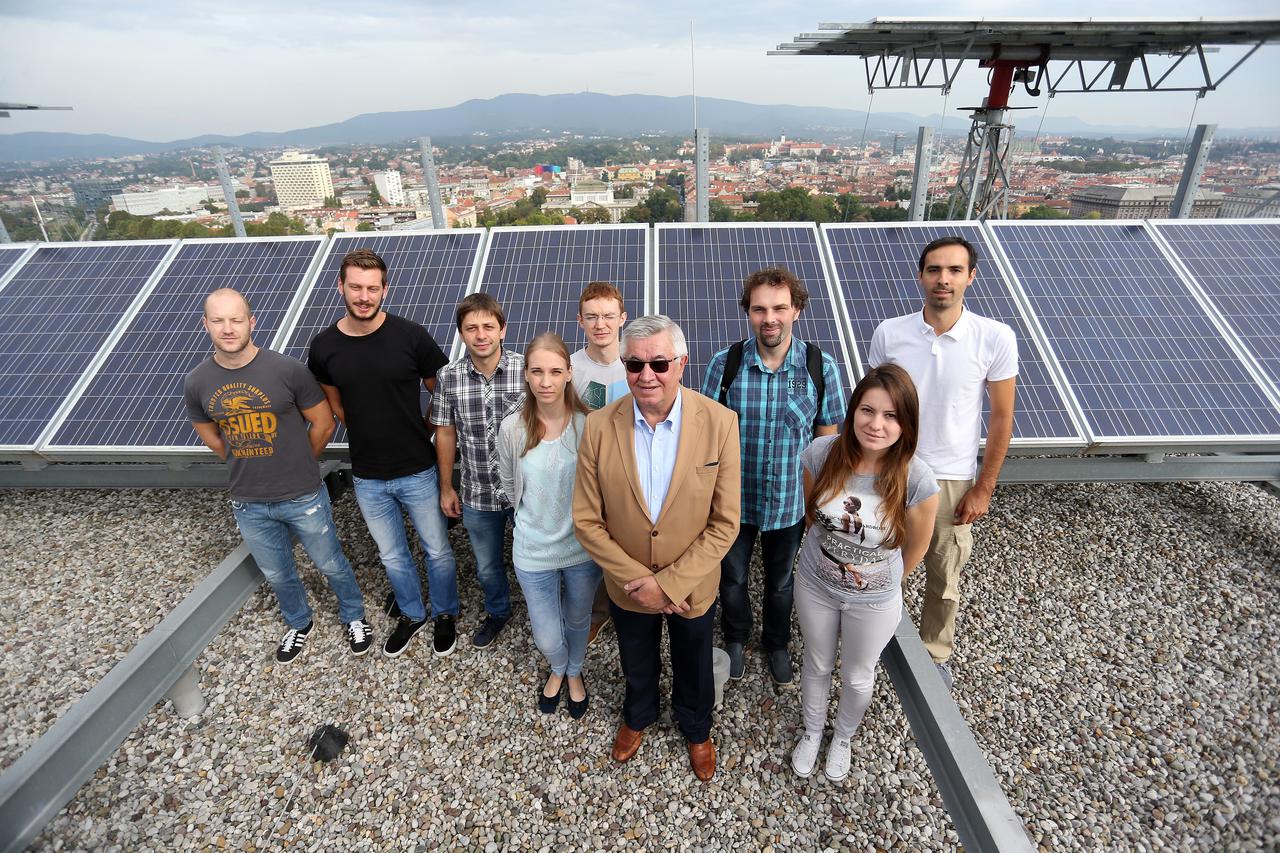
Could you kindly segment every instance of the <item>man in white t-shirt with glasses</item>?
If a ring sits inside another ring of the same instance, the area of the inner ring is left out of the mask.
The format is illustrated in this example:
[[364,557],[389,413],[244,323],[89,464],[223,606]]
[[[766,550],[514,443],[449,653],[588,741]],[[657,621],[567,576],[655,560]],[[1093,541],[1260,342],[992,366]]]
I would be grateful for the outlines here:
[[[963,306],[963,297],[977,273],[977,250],[960,236],[950,236],[931,241],[921,253],[918,271],[924,299],[922,311],[881,322],[873,335],[868,354],[869,367],[892,362],[906,369],[915,383],[920,401],[920,430],[917,455],[935,471],[940,491],[934,531],[925,558],[926,582],[919,634],[949,689],[953,680],[947,663],[954,649],[955,621],[959,606],[959,577],[972,552],[971,524],[986,515],[1012,436],[1017,368],[1017,342],[1013,330],[1006,324],[974,314]],[[990,416],[981,468],[976,463],[982,428],[982,393],[985,388],[990,401]]]

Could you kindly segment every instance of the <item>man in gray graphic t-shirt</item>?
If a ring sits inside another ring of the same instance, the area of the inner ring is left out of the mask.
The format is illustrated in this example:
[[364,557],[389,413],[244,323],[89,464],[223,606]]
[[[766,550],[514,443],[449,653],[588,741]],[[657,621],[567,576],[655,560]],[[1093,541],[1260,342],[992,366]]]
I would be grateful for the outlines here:
[[337,537],[328,493],[320,479],[317,460],[335,429],[332,411],[316,380],[300,361],[257,347],[251,339],[255,322],[248,301],[237,291],[226,288],[214,291],[205,301],[203,323],[214,344],[214,354],[188,374],[184,383],[184,399],[189,418],[202,441],[229,464],[231,502],[237,525],[257,564],[276,593],[283,616],[289,627],[276,652],[277,661],[290,662],[300,653],[313,626],[312,612],[294,562],[291,535],[295,535],[334,591],[352,652],[362,656],[371,645],[372,633],[364,618],[363,600],[352,569]]

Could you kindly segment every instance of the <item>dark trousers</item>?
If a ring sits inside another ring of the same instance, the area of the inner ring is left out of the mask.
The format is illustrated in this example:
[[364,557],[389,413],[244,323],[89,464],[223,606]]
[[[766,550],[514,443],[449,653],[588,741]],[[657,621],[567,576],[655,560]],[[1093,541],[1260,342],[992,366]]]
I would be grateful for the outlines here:
[[722,632],[726,643],[747,643],[753,631],[753,620],[748,587],[751,555],[756,538],[760,536],[765,586],[762,608],[762,646],[766,653],[788,648],[791,636],[791,618],[793,603],[793,568],[804,532],[804,525],[802,520],[789,527],[760,532],[758,526],[742,524],[737,539],[721,562],[720,601],[722,609]]
[[689,743],[701,743],[709,739],[714,698],[714,687],[711,655],[715,608],[714,603],[703,616],[691,619],[676,615],[640,613],[625,610],[611,602],[610,607],[618,640],[622,670],[625,677],[624,720],[629,727],[640,732],[657,720],[659,709],[659,685],[662,669],[660,644],[663,619],[667,622],[672,670],[672,709],[676,724]]

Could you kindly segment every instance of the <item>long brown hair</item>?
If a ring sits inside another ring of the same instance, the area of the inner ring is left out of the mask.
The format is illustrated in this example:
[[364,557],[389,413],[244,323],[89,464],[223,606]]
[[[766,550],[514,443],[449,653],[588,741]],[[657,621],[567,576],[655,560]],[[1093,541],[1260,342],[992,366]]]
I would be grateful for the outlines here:
[[[526,443],[520,454],[521,458],[540,443],[544,434],[544,427],[537,413],[537,398],[526,377],[525,399],[521,411],[521,419],[526,432]],[[571,369],[570,354],[564,341],[558,334],[549,331],[538,335],[527,345],[525,352],[526,371],[531,355],[540,349],[557,354],[563,359],[566,369]],[[587,414],[588,410],[577,394],[572,380],[566,382],[564,393],[564,401],[570,416],[567,428],[577,428],[573,421],[576,414]]]
[[817,507],[838,493],[862,460],[862,450],[854,429],[854,415],[864,395],[873,388],[883,389],[889,396],[901,428],[901,435],[881,459],[876,474],[876,490],[881,498],[881,523],[884,530],[883,547],[891,549],[900,547],[906,535],[906,495],[909,465],[918,442],[919,404],[915,386],[907,372],[897,365],[884,364],[867,372],[855,388],[849,402],[842,432],[833,443],[813,485],[806,506],[806,517],[810,524],[815,521]]

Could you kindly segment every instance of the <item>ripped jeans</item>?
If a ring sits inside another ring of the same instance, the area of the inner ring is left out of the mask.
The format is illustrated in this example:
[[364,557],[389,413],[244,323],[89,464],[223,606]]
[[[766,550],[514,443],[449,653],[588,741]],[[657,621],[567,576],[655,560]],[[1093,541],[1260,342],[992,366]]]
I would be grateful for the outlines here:
[[345,624],[365,617],[363,600],[352,568],[338,539],[327,489],[322,484],[317,490],[291,499],[269,502],[252,502],[230,501],[237,525],[258,566],[276,593],[283,618],[292,629],[303,629],[312,621],[312,611],[294,561],[292,533],[325,577],[338,602],[340,621]]

